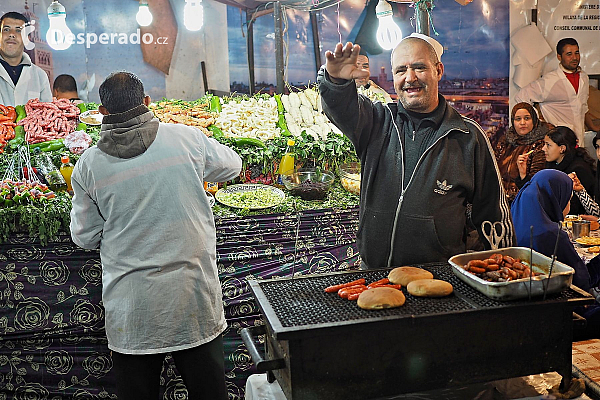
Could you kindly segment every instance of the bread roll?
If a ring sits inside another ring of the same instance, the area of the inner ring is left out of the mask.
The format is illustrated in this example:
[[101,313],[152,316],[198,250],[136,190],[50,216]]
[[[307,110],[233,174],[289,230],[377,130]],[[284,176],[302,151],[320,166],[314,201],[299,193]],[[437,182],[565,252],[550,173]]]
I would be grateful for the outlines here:
[[389,274],[388,277],[391,283],[406,286],[412,281],[420,279],[433,279],[433,274],[423,269],[414,267],[406,266],[394,268]]
[[357,301],[358,306],[363,309],[370,310],[376,310],[388,308],[392,308],[402,306],[405,302],[405,297],[401,290],[391,288],[381,287],[377,287],[365,291],[360,294]]
[[453,291],[453,286],[449,283],[445,281],[441,280],[433,279],[422,279],[420,280],[415,280],[411,282],[407,285],[407,290],[411,295],[421,297],[442,297],[450,295]]

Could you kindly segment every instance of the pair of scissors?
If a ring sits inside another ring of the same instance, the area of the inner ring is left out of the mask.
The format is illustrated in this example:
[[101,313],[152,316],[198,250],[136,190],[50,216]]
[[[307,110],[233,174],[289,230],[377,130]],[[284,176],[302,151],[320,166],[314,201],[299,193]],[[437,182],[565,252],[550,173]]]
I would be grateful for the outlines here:
[[[505,233],[504,225],[500,222],[496,222],[492,223],[489,221],[484,221],[481,226],[482,232],[484,236],[490,244],[492,250],[497,250],[501,241],[504,237]],[[489,233],[487,232],[489,227]]]

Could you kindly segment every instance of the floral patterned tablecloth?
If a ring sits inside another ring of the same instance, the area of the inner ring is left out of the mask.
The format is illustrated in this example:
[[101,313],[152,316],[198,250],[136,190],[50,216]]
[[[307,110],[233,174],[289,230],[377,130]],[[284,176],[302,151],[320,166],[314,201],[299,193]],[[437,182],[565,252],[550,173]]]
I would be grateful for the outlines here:
[[[74,245],[66,232],[45,246],[25,235],[16,235],[0,246],[0,400],[116,399],[112,362],[104,330],[104,312],[101,299],[101,265],[98,252],[81,249]],[[256,372],[238,332],[241,328],[263,323],[247,284],[247,278],[260,279],[336,271],[356,267],[359,261],[355,240],[358,223],[358,207],[346,210],[312,210],[290,215],[276,214],[237,218],[216,218],[218,264],[228,328],[224,336],[226,377],[230,400],[243,399],[245,381],[249,375]],[[187,398],[185,387],[171,360],[167,357],[161,378],[162,398],[166,400],[182,400]]]

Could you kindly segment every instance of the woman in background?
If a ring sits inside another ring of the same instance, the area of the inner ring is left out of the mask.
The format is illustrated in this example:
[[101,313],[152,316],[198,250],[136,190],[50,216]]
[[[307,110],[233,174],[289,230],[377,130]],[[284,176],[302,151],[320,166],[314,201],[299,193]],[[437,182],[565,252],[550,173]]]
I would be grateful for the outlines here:
[[[546,168],[558,170],[568,174],[575,173],[588,194],[595,193],[596,180],[595,173],[596,167],[595,162],[589,155],[585,149],[577,146],[577,139],[575,133],[569,128],[563,126],[559,126],[550,130],[544,139],[545,144],[544,149],[546,157]],[[578,196],[574,196],[571,200],[571,214],[585,214],[587,213]]]
[[529,103],[522,102],[515,105],[511,113],[511,126],[504,136],[500,137],[494,150],[504,186],[509,202],[513,200],[521,187],[537,172],[545,167],[546,159],[543,149],[544,143],[543,139],[552,126],[538,119],[536,111]]
[[600,257],[595,257],[586,265],[577,253],[566,232],[560,227],[565,215],[569,214],[570,202],[572,196],[573,180],[563,172],[551,169],[545,169],[534,175],[530,181],[523,186],[512,204],[511,209],[517,242],[517,246],[529,247],[531,238],[534,250],[551,258],[556,248],[556,259],[561,262],[572,267],[575,271],[572,284],[590,293],[597,299],[593,305],[577,308],[576,312],[586,318],[587,322],[586,332],[581,333],[585,338],[587,334],[597,335],[600,324],[600,293],[597,288],[600,281]]
[[[587,268],[575,250],[566,232],[561,229],[561,222],[569,212],[571,199],[573,191],[573,182],[571,178],[561,171],[547,169],[538,172],[520,190],[511,206],[511,211],[517,239],[517,246],[529,247],[531,238],[534,250],[551,258],[556,246],[556,259],[561,262],[570,266],[575,269],[573,284],[588,292],[592,286],[590,275]],[[530,230],[533,226],[533,236]]]

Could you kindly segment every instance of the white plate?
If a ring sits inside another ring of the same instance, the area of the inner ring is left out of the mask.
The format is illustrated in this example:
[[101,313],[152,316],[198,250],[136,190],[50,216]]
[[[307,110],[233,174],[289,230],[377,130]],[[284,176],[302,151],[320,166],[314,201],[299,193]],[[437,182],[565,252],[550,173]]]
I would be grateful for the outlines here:
[[[219,189],[215,195],[216,200],[227,206],[235,208],[255,210],[269,208],[277,205],[283,202],[285,198],[285,193],[281,190],[272,186],[261,184],[238,184],[236,185],[231,185],[226,188]],[[271,192],[273,200],[272,202],[267,204],[263,203],[259,205],[255,204],[234,203],[227,198],[229,194],[246,193],[252,192],[258,190],[266,190]]]
[[211,192],[205,191],[206,194],[208,198],[210,207],[212,208],[215,204],[215,198]]
[[88,125],[92,125],[94,126],[101,125],[103,117],[103,115],[97,110],[89,110],[82,113],[79,116],[80,123],[81,122],[85,123]]

